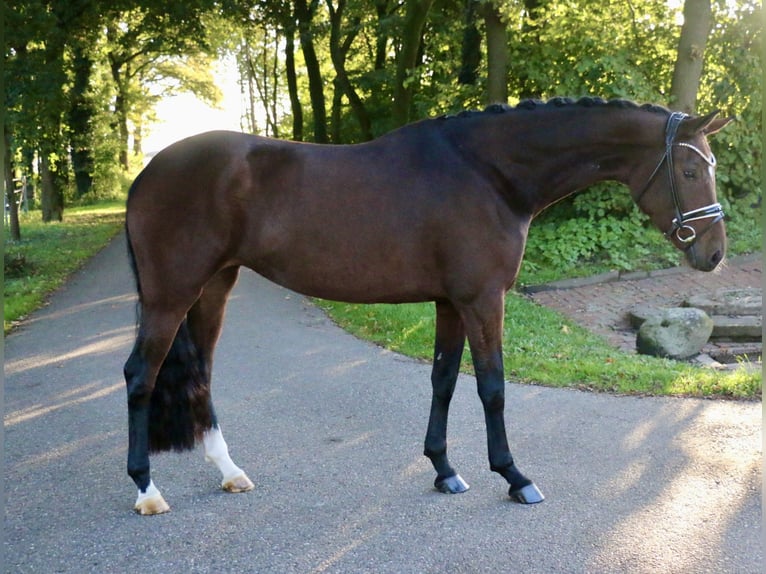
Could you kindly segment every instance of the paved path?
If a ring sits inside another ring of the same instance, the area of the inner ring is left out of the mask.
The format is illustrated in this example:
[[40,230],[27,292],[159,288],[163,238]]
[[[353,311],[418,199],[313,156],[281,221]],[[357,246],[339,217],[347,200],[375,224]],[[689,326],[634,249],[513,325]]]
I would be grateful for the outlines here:
[[429,367],[355,339],[339,329],[305,299],[275,287],[251,273],[243,273],[231,301],[215,369],[214,395],[233,456],[257,484],[252,493],[232,495],[218,491],[219,474],[198,452],[153,457],[154,477],[173,510],[163,516],[139,517],[132,512],[135,490],[125,473],[126,409],[121,369],[132,343],[135,299],[120,238],[100,254],[42,309],[5,340],[5,496],[4,565],[7,573],[147,573],[441,573],[446,572],[589,573],[761,573],[761,404],[757,403],[657,398],[630,398],[509,384],[507,416],[513,450],[522,469],[537,481],[548,500],[530,508],[507,501],[503,481],[487,469],[483,416],[471,377],[461,377],[449,426],[453,462],[473,488],[464,495],[446,496],[432,490],[433,471],[421,452],[430,397]]

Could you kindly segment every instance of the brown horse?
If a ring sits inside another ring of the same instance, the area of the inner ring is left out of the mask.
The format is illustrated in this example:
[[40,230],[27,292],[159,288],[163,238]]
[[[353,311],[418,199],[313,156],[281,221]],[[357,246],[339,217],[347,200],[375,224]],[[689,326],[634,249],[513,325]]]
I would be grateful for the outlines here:
[[505,294],[517,278],[530,221],[547,206],[600,180],[614,180],[626,184],[639,206],[697,270],[711,271],[723,260],[726,247],[722,210],[715,197],[714,159],[705,137],[729,123],[710,115],[692,118],[660,107],[588,98],[579,100],[526,101],[514,108],[502,106],[417,122],[365,144],[338,146],[297,143],[227,132],[211,132],[185,139],[160,152],[135,180],[128,199],[126,224],[130,256],[138,285],[140,318],[135,346],[125,366],[129,417],[128,471],[140,491],[134,508],[141,514],[162,513],[169,508],[150,478],[149,452],[190,449],[199,441],[223,474],[223,489],[236,492],[250,490],[254,485],[229,456],[209,397],[213,351],[221,329],[226,301],[242,265],[283,286],[309,296],[358,303],[435,301],[437,319],[432,377],[433,397],[424,448],[437,473],[435,487],[444,492],[461,492],[469,488],[447,461],[446,442],[447,417],[466,337],[469,342],[486,423],[490,467],[508,480],[510,498],[523,503],[540,502],[543,494],[516,468],[507,442],[504,418],[504,381],[501,344]]

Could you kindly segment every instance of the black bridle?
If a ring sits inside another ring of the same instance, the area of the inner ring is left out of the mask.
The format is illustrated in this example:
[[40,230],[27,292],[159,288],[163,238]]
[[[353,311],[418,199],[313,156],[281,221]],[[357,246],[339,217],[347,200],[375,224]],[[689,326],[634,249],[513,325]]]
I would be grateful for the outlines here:
[[[652,173],[643,189],[639,194],[636,200],[638,204],[655,179],[663,164],[667,163],[670,188],[675,210],[675,216],[671,223],[671,227],[665,232],[665,237],[671,237],[674,233],[677,240],[686,245],[686,249],[690,248],[698,238],[702,236],[714,225],[724,218],[724,213],[720,203],[714,203],[704,207],[685,212],[682,209],[675,179],[672,150],[674,146],[687,148],[695,152],[711,167],[715,167],[717,163],[712,153],[709,157],[692,144],[684,142],[675,142],[676,137],[680,123],[688,116],[681,112],[673,112],[668,119],[665,132],[665,151],[657,166]],[[687,223],[708,218],[713,218],[712,222],[698,234],[694,228]]]

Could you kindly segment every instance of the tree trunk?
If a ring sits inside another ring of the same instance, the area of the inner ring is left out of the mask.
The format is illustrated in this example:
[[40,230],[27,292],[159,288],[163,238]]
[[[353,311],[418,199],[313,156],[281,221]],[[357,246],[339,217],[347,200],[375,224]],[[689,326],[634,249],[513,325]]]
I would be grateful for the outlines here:
[[314,141],[318,143],[328,143],[326,109],[323,80],[319,63],[314,46],[311,24],[316,7],[317,0],[312,0],[310,5],[304,0],[297,0],[295,7],[300,41],[308,76],[310,97],[312,108],[312,115],[314,122]]
[[5,179],[5,200],[8,207],[8,213],[10,237],[12,241],[20,241],[21,237],[18,208],[19,204],[15,193],[15,186],[13,180],[13,171],[11,163],[10,143],[10,136],[6,125],[4,126],[3,149],[3,159]]
[[115,108],[116,126],[119,136],[119,150],[118,154],[119,162],[124,171],[129,171],[129,161],[128,146],[129,134],[127,116],[128,112],[125,92],[126,88],[126,81],[122,78],[127,77],[127,74],[123,74],[120,63],[113,60],[110,63],[111,73],[117,92],[115,99]]
[[63,219],[65,178],[63,161],[60,160],[51,164],[50,158],[51,150],[45,149],[41,149],[41,186],[42,190],[41,197],[42,218],[43,222],[62,221]]
[[684,21],[681,31],[678,50],[671,87],[671,99],[670,106],[674,109],[690,114],[695,111],[697,94],[704,62],[704,52],[712,24],[711,0],[686,0],[683,9]]
[[342,138],[341,133],[342,113],[342,101],[344,93],[343,87],[341,86],[339,78],[336,76],[333,80],[333,94],[330,117],[330,141],[337,144],[341,142]]
[[395,126],[400,126],[409,122],[411,118],[411,111],[416,82],[407,77],[417,65],[424,29],[428,13],[434,0],[407,0],[401,47],[397,60],[392,116]]
[[255,46],[247,36],[241,49],[240,59],[245,71],[249,108],[247,113],[248,131],[258,133],[256,102],[261,102],[265,116],[265,127],[262,133],[271,137],[279,137],[277,110],[277,95],[278,75],[276,69],[279,55],[271,53],[271,48],[278,45],[279,41],[278,34],[271,35],[269,30],[265,29],[258,37],[254,38]]
[[458,74],[458,83],[466,85],[474,85],[478,77],[478,70],[481,60],[481,37],[476,23],[477,17],[476,13],[479,6],[478,0],[466,0],[465,13],[465,19],[461,49],[461,63],[460,70]]
[[279,43],[279,33],[275,32],[273,46],[275,47],[273,53],[270,52],[268,46],[264,44],[264,65],[263,69],[264,73],[264,84],[271,87],[267,94],[264,103],[264,107],[271,136],[275,138],[280,138],[279,119],[277,107],[280,75],[279,70],[279,59],[276,47]]
[[143,127],[141,123],[134,123],[133,136],[133,152],[134,156],[141,156],[143,153]]
[[91,147],[93,139],[91,126],[94,114],[93,105],[87,93],[90,83],[93,61],[80,45],[76,45],[73,51],[72,67],[74,72],[74,79],[71,94],[71,104],[68,116],[71,133],[70,140],[70,151],[72,166],[74,172],[77,197],[82,197],[91,190],[93,179],[94,162]]
[[284,28],[285,34],[285,58],[286,78],[292,114],[292,125],[293,140],[298,141],[303,141],[303,116],[302,105],[298,96],[297,77],[295,66],[295,24],[292,22],[286,24]]
[[489,104],[496,103],[506,103],[508,99],[508,36],[506,26],[503,22],[498,9],[493,2],[488,2],[483,5],[483,10],[487,39],[487,62],[488,66],[487,81],[487,99]]
[[[525,50],[531,59],[540,58],[540,30],[543,25],[540,12],[543,7],[544,0],[523,0],[524,14],[522,25],[522,35],[527,46]],[[514,78],[520,99],[533,98],[539,98],[542,96],[541,89],[536,80],[529,75],[526,66],[519,66],[517,76]]]
[[389,17],[389,6],[390,0],[375,0],[375,8],[377,21],[376,32],[375,55],[375,59],[373,67],[374,70],[382,70],[385,66],[387,58],[387,53],[389,40],[389,36],[385,30],[384,21]]

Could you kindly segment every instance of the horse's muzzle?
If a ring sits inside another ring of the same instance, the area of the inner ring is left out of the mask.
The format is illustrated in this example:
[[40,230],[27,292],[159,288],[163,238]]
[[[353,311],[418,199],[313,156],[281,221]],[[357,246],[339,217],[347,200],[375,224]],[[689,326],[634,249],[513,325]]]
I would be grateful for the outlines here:
[[725,258],[726,247],[725,242],[715,246],[705,246],[707,249],[702,249],[700,244],[692,244],[686,251],[686,257],[689,264],[696,270],[707,272],[713,271],[718,268]]

